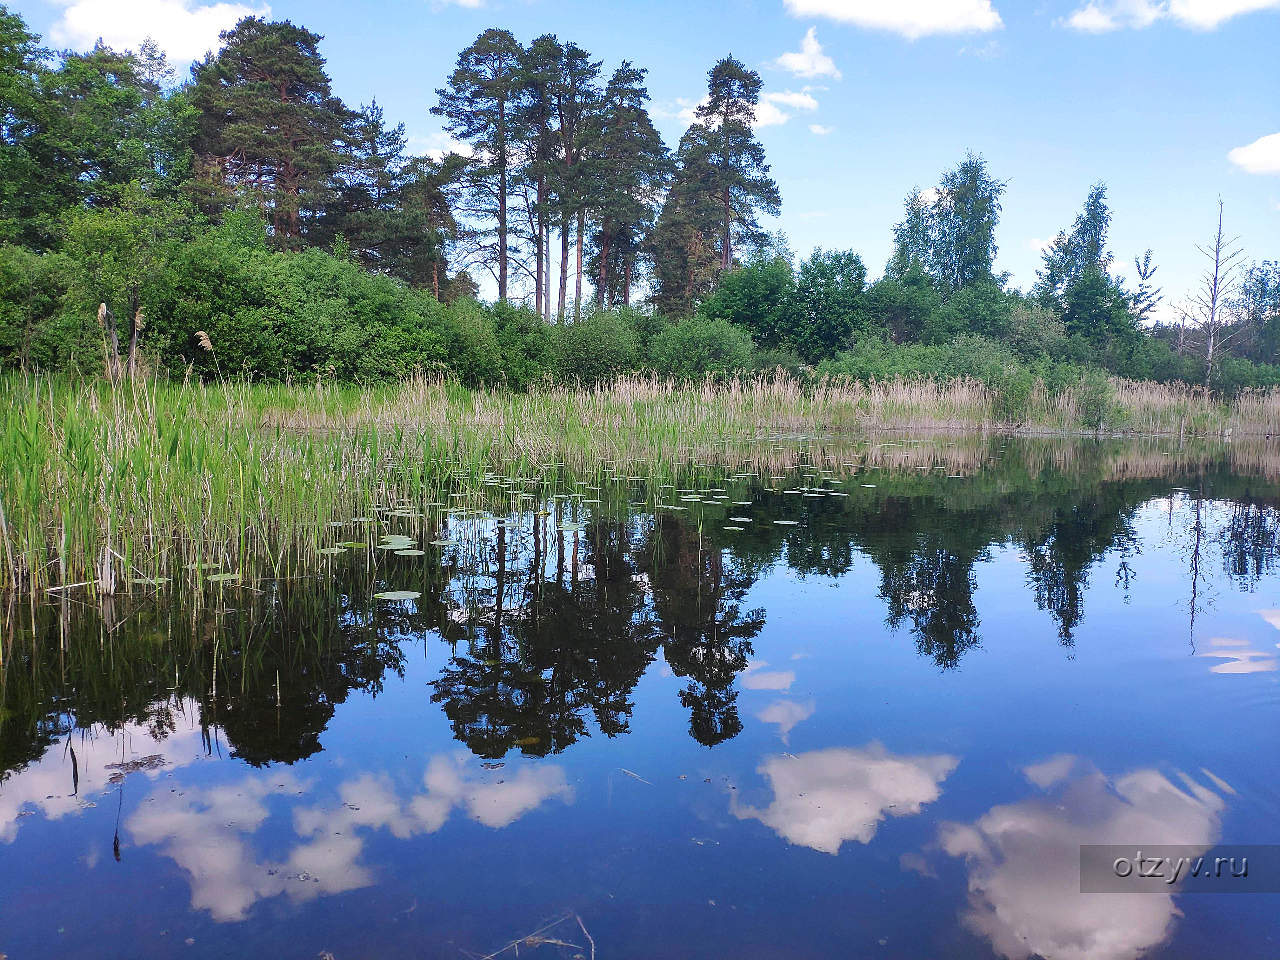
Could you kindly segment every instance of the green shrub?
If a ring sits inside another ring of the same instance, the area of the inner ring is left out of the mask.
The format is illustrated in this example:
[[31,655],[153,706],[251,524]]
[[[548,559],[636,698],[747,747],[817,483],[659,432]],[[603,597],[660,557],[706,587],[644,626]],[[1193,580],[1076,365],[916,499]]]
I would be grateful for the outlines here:
[[578,321],[557,325],[554,329],[554,346],[557,374],[590,386],[637,368],[639,356],[636,332],[628,315],[621,311],[612,310],[592,312]]
[[690,318],[669,327],[653,339],[650,349],[650,363],[657,372],[683,378],[699,378],[711,373],[720,373],[745,369],[751,364],[753,346],[750,336],[742,329],[722,319],[714,320]]

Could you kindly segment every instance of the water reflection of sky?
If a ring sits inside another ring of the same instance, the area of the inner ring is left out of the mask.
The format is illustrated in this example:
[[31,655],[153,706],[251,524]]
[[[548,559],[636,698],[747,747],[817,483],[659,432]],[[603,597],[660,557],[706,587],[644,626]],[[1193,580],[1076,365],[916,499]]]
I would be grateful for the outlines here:
[[[217,955],[246,944],[292,956],[460,956],[485,954],[568,911],[578,914],[607,956],[932,956],[1124,960],[1190,953],[1224,936],[1243,955],[1264,955],[1275,906],[1264,898],[1080,895],[1079,844],[1267,842],[1280,809],[1270,757],[1279,716],[1280,588],[1269,566],[1243,579],[1257,555],[1228,544],[1189,571],[1187,501],[1178,495],[1131,510],[1124,535],[1093,541],[1102,520],[1078,528],[1069,496],[1045,536],[1022,530],[1016,505],[1008,539],[975,547],[963,534],[986,520],[959,508],[930,517],[966,529],[908,541],[865,520],[847,557],[778,526],[783,549],[770,563],[714,560],[706,546],[663,527],[664,567],[626,549],[594,553],[584,535],[564,552],[566,594],[555,594],[555,547],[541,543],[549,584],[538,608],[522,580],[497,600],[489,577],[459,576],[453,588],[510,628],[497,643],[481,628],[470,641],[397,624],[409,643],[373,685],[322,686],[325,709],[291,715],[288,683],[277,715],[271,690],[238,735],[308,745],[294,763],[258,762],[258,754],[201,727],[202,701],[181,699],[169,727],[135,723],[60,734],[0,785],[0,951],[13,956],[120,956]],[[585,624],[626,634],[565,653],[555,642]],[[1252,519],[1222,502],[1203,508],[1206,535]],[[367,651],[340,661],[344,677],[365,671]],[[352,608],[345,630],[386,615]],[[218,709],[246,724],[246,706],[230,698]],[[461,733],[497,748],[482,756],[459,743]],[[68,896],[96,904],[70,914],[58,905]],[[464,625],[468,618],[446,604],[441,619]],[[546,943],[537,955],[573,955]],[[888,496],[883,480],[865,496]]]

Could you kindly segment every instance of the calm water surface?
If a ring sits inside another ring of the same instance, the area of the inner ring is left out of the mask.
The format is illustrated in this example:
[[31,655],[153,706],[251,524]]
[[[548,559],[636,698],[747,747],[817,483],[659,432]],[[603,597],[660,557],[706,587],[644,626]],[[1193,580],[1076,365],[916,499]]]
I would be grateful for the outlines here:
[[[227,586],[213,606],[194,611],[179,590],[92,606],[76,600],[8,611],[0,705],[0,952],[10,958],[219,957],[474,958],[519,956],[990,958],[1278,957],[1280,895],[1079,894],[1081,843],[1280,843],[1280,576],[1277,571],[1280,485],[1226,455],[1189,468],[1172,447],[1054,446],[972,438],[800,458],[811,466],[744,476],[695,470],[652,509],[638,481],[560,482],[557,497],[529,497],[496,482],[485,513],[430,521],[383,511],[351,537],[406,533],[422,556],[359,549],[335,556],[325,577]],[[384,590],[416,591],[417,599],[380,600]]]

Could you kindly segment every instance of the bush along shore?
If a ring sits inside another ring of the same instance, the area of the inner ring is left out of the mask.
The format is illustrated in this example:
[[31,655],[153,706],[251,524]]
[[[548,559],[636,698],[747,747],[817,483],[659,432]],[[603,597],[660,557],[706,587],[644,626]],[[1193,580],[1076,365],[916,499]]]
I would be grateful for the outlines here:
[[325,384],[253,384],[238,379],[209,384],[138,378],[123,384],[17,375],[0,377],[0,588],[28,591],[75,588],[99,592],[146,589],[177,577],[191,577],[198,590],[220,589],[251,562],[274,578],[317,569],[326,549],[344,542],[369,546],[366,535],[346,529],[354,519],[401,508],[442,522],[453,509],[478,509],[496,495],[542,496],[566,475],[593,486],[641,483],[628,494],[655,502],[661,484],[690,469],[741,470],[762,476],[788,467],[804,445],[828,444],[838,465],[869,465],[877,445],[867,438],[876,429],[894,429],[916,438],[938,430],[1007,430],[1064,435],[1091,432],[1163,435],[1178,440],[1263,448],[1280,417],[1280,393],[1246,392],[1227,403],[1198,388],[1082,378],[1053,390],[1040,380],[1005,391],[977,379],[859,381],[837,376],[808,381],[779,373],[691,382],[632,375],[586,388],[544,383],[524,392],[467,388],[452,380],[420,378],[368,388]]

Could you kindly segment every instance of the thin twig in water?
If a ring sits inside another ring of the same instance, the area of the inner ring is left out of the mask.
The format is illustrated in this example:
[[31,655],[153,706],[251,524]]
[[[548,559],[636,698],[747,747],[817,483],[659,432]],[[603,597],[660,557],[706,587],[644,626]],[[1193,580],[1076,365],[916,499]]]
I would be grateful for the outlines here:
[[580,915],[576,914],[574,916],[588,941],[590,948],[590,960],[594,960],[595,956],[595,947],[594,940],[588,931]]
[[651,785],[649,781],[629,769],[619,767],[620,771],[629,776],[643,783]]

